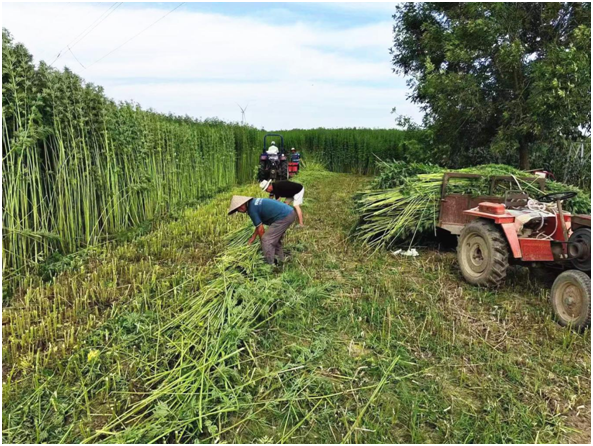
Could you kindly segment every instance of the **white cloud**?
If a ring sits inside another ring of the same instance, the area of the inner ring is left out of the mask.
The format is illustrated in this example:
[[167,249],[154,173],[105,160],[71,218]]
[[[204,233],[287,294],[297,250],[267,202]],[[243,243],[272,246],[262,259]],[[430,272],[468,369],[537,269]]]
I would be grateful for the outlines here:
[[[393,127],[392,107],[397,105],[398,113],[409,114],[419,119],[420,114],[416,107],[405,102],[406,87],[402,79],[392,74],[387,50],[392,38],[390,21],[343,29],[326,29],[320,23],[288,22],[269,24],[249,16],[234,16],[190,11],[182,7],[103,60],[92,63],[161,17],[167,10],[148,6],[144,8],[124,4],[71,49],[77,57],[88,69],[83,69],[69,52],[60,58],[54,66],[61,67],[65,64],[89,81],[104,86],[107,95],[118,100],[133,100],[148,108],[204,118],[214,116],[227,120],[239,120],[240,113],[236,103],[250,103],[247,113],[248,122],[269,129],[300,127],[331,127],[348,126]],[[25,44],[37,60],[52,61],[59,50],[108,9],[110,4],[4,3],[3,8],[3,24],[17,40]]]

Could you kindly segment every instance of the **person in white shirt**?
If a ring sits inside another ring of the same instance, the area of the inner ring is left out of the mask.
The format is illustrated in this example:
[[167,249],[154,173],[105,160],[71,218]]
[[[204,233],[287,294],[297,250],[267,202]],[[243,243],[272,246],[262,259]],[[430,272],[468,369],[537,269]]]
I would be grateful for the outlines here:
[[278,154],[278,149],[275,144],[275,141],[272,141],[270,146],[267,151],[268,154]]

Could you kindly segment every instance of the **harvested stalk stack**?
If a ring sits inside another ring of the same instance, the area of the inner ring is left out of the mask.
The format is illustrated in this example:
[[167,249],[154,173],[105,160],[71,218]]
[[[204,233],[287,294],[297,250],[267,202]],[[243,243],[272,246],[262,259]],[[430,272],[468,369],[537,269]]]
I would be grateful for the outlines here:
[[[356,236],[373,248],[387,248],[404,243],[412,245],[419,236],[435,232],[439,214],[439,207],[443,172],[450,171],[485,175],[485,179],[451,179],[448,188],[448,193],[462,193],[476,195],[484,195],[489,193],[489,176],[500,175],[514,175],[517,180],[517,186],[512,189],[521,188],[535,198],[543,195],[536,185],[523,179],[530,175],[506,165],[486,165],[456,170],[447,170],[433,165],[411,164],[400,162],[380,162],[381,172],[371,185],[370,189],[359,194],[356,200],[356,205],[361,216],[354,231]],[[573,191],[578,192],[578,196],[566,203],[566,209],[574,213],[590,213],[590,195],[574,187],[551,181],[546,182],[546,192]],[[503,183],[494,193],[503,196],[505,186]]]

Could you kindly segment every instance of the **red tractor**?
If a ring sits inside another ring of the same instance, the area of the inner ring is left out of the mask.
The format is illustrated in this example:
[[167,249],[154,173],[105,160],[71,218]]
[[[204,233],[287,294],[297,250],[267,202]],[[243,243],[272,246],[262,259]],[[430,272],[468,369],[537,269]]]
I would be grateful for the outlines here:
[[[459,236],[457,252],[461,273],[468,282],[479,286],[498,287],[504,282],[509,264],[513,263],[528,266],[539,264],[556,267],[564,271],[558,275],[551,288],[550,301],[556,319],[562,325],[581,329],[591,325],[591,303],[590,261],[591,215],[573,215],[563,210],[562,203],[574,197],[576,192],[553,193],[541,196],[538,200],[531,200],[524,191],[507,191],[504,197],[494,196],[473,197],[465,194],[446,194],[448,180],[455,177],[474,178],[480,175],[449,173],[444,175],[439,226]],[[514,177],[491,177],[491,190],[500,181],[517,182]],[[535,181],[543,192],[545,180],[541,178],[522,179]]]

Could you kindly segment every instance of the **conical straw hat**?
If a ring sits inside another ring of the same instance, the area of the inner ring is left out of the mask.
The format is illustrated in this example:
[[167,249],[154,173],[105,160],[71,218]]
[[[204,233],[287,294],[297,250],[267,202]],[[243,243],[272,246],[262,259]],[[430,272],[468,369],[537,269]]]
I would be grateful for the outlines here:
[[246,203],[252,199],[252,197],[240,196],[236,195],[232,197],[230,205],[228,212],[229,215],[235,212],[242,204]]

